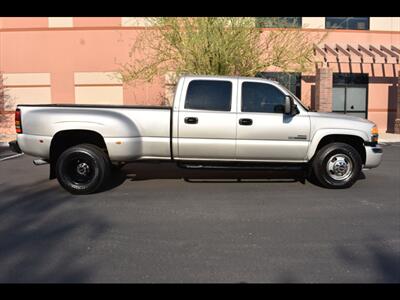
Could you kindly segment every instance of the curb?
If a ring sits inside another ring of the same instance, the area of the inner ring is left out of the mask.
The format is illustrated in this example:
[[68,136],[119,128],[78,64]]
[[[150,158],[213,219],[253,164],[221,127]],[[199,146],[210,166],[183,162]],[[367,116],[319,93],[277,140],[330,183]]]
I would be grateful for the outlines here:
[[392,140],[379,140],[379,142],[377,143],[382,144],[387,144],[400,143],[400,140],[390,141]]
[[19,157],[25,154],[23,153],[18,153],[10,156],[4,157],[6,158],[2,158],[1,157],[0,162],[11,159]]
[[378,145],[385,146],[385,145],[389,145],[400,144],[400,142],[379,142]]

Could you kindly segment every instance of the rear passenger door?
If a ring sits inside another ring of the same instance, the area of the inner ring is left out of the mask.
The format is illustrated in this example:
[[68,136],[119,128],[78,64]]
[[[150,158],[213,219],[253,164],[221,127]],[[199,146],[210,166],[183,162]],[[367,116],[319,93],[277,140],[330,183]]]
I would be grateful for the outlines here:
[[181,101],[179,106],[178,127],[178,153],[177,158],[183,159],[216,160],[231,160],[235,159],[236,135],[236,109],[237,87],[237,79],[206,79],[192,78],[188,77],[185,80],[182,92]]

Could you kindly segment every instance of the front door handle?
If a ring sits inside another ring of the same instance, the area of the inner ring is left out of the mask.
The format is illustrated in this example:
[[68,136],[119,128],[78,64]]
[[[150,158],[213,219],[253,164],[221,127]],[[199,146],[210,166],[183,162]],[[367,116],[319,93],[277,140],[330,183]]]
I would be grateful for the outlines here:
[[190,124],[197,124],[198,122],[198,118],[194,117],[186,117],[184,120],[185,123]]
[[252,119],[245,118],[243,119],[239,119],[239,124],[244,126],[248,126],[252,125],[253,122]]

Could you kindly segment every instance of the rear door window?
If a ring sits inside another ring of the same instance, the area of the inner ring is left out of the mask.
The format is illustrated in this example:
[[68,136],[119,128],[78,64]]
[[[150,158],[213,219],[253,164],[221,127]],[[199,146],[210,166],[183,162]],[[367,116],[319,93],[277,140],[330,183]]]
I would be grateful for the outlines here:
[[188,85],[184,108],[187,109],[208,110],[215,111],[231,111],[232,86],[232,82],[228,81],[214,80],[192,80]]

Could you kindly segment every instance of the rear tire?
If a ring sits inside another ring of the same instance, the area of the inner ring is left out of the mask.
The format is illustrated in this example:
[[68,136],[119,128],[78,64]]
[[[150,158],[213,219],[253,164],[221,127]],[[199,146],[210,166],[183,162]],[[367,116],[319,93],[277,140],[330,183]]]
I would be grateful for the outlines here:
[[312,162],[312,173],[311,177],[317,180],[323,187],[334,189],[338,189],[351,187],[359,177],[362,167],[362,160],[360,154],[351,145],[337,142],[335,143],[331,143],[321,148],[316,154]]
[[56,164],[56,176],[61,186],[72,194],[88,194],[96,192],[102,187],[109,177],[111,169],[111,164],[107,154],[103,150],[96,146],[91,144],[81,144],[69,148],[62,153],[59,157]]

